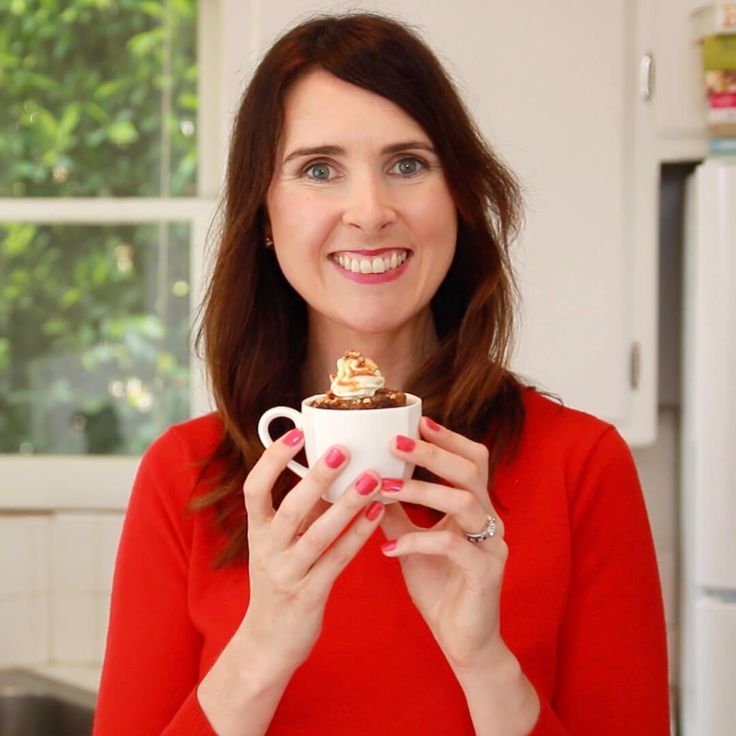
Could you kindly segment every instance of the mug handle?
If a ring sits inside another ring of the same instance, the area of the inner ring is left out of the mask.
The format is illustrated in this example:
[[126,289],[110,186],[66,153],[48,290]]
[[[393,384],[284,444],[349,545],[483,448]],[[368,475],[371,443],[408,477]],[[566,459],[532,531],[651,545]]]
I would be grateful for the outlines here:
[[[303,419],[302,414],[298,411],[290,407],[282,406],[277,406],[265,411],[259,420],[257,429],[259,437],[264,447],[268,448],[274,441],[270,435],[269,430],[270,423],[275,419],[280,418],[286,418],[292,420],[298,429],[302,429]],[[309,469],[305,466],[292,459],[286,466],[302,478],[306,475]]]

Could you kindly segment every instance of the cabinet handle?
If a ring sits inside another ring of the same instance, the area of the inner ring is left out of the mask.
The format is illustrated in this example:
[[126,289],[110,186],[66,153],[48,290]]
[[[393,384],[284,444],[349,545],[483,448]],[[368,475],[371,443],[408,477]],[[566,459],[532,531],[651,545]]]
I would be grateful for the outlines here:
[[639,342],[635,342],[631,345],[629,365],[629,375],[630,387],[635,390],[639,388],[641,373],[641,350]]
[[653,94],[654,88],[654,59],[652,53],[648,52],[642,58],[640,64],[640,93],[643,100],[650,100]]

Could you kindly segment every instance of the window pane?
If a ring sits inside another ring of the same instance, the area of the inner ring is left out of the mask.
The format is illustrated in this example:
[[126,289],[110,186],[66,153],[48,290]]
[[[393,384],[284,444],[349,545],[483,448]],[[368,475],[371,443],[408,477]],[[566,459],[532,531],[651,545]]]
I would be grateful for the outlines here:
[[196,0],[2,0],[0,7],[0,85],[3,102],[0,106],[0,196],[150,196],[195,195],[196,183]]
[[24,223],[0,225],[0,451],[5,453],[94,454],[139,454],[169,424],[185,419],[189,413],[189,361],[190,289],[189,224],[173,223],[119,226],[41,226]]

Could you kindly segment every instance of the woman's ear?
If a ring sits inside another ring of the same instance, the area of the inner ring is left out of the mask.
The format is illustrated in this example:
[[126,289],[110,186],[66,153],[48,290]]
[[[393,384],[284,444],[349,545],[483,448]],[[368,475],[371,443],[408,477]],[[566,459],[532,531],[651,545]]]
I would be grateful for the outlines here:
[[272,249],[274,245],[274,242],[272,234],[271,224],[267,213],[264,208],[263,215],[263,222],[264,242],[264,246],[268,249]]

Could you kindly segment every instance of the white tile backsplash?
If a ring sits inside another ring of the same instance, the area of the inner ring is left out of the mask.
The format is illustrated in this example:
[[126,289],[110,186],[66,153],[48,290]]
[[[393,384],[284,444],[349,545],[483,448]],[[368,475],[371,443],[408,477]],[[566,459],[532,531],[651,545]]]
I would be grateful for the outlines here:
[[90,592],[74,592],[66,593],[54,592],[51,596],[50,615],[51,613],[50,661],[57,663],[92,663],[98,660],[97,595]]
[[0,666],[26,665],[47,661],[48,645],[48,596],[36,594],[0,599]]
[[114,564],[123,518],[123,512],[65,512],[29,513],[16,512],[0,514],[0,667],[41,663],[54,663],[73,666],[99,663],[103,656],[109,610],[109,598]]
[[45,515],[10,515],[0,517],[0,598],[22,596],[34,594],[44,594],[48,588],[48,568],[47,564],[49,517]]
[[110,608],[110,597],[109,593],[96,594],[96,633],[94,645],[97,660],[101,662],[104,656],[106,643]]
[[110,592],[118,545],[123,523],[123,515],[119,513],[110,513],[108,514],[100,514],[98,518],[98,534],[97,563],[95,574],[95,592]]
[[89,513],[60,513],[55,515],[52,526],[51,541],[51,593],[95,593],[97,582],[98,533],[99,519],[98,514]]

